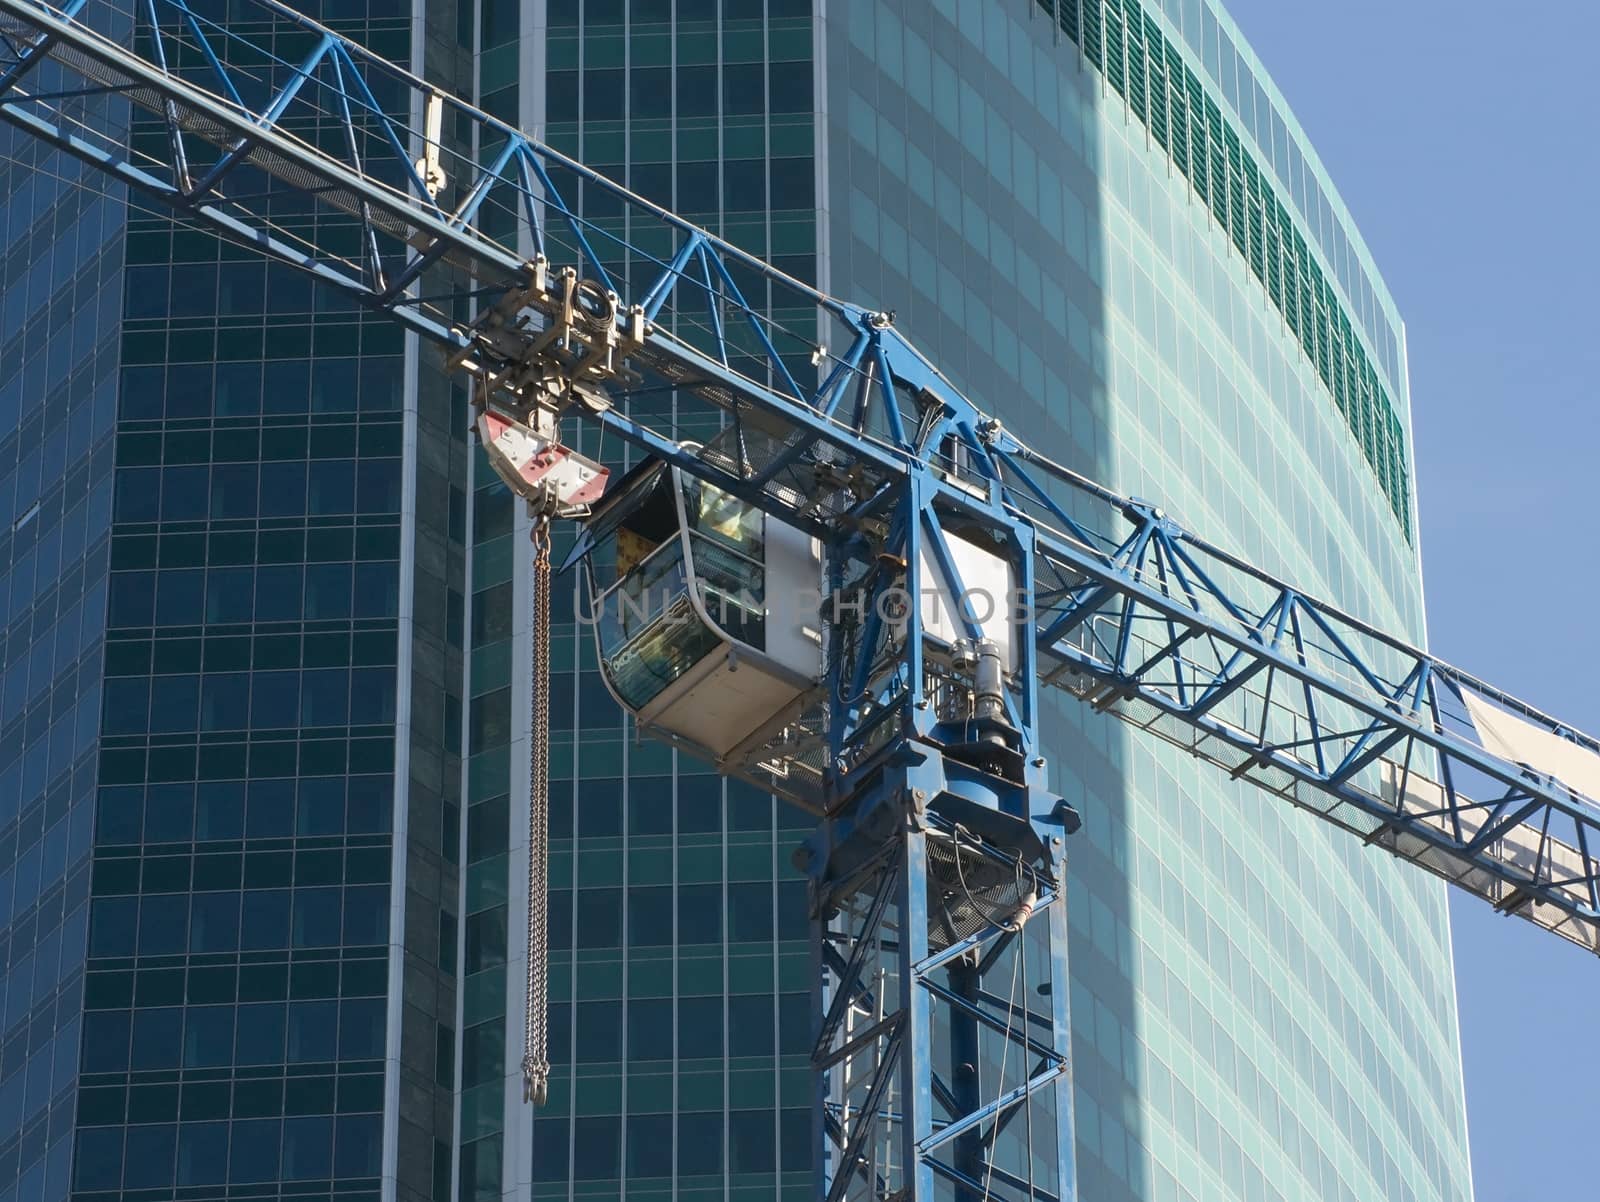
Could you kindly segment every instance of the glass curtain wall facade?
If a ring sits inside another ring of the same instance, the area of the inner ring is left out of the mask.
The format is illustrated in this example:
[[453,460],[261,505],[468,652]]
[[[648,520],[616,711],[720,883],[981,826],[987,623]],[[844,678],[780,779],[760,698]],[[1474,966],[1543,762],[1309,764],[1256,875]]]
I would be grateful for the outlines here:
[[[1388,629],[1422,638],[1422,607],[1411,494],[1403,333],[1391,299],[1304,137],[1226,15],[1200,0],[1012,0],[986,5],[867,0],[830,10],[826,28],[826,286],[836,294],[898,312],[897,320],[971,396],[1044,453],[1124,492],[1149,498],[1215,541]],[[1080,1194],[1091,1199],[1464,1199],[1471,1196],[1444,887],[1165,747],[1058,699],[1048,735],[1055,784],[1086,819],[1068,854]]]
[[[459,705],[464,582],[465,419],[439,369],[397,330],[293,272],[131,202],[113,248],[126,266],[100,290],[113,304],[97,315],[115,364],[115,495],[107,513],[109,583],[96,615],[106,626],[94,799],[91,877],[71,1188],[77,1197],[445,1197],[453,1171],[455,984],[459,828]],[[446,81],[462,69],[450,4],[429,10],[390,0],[329,0],[312,14],[403,65],[424,56],[432,76]],[[337,222],[288,189],[242,175],[238,187],[268,190],[277,220]],[[305,50],[288,39],[265,49],[295,59]],[[86,440],[57,474],[91,461]],[[56,254],[94,263],[65,239]],[[165,136],[140,119],[133,140]],[[100,479],[112,478],[108,438]]]
[[[573,607],[570,579],[556,582],[552,691],[551,1102],[536,1115],[520,1102],[525,909],[526,683],[527,529],[480,460],[475,471],[468,738],[461,1197],[484,1201],[514,1189],[542,1198],[627,1196],[646,1199],[809,1198],[811,1191],[808,958],[804,883],[788,858],[809,820],[657,743],[637,741],[596,673],[591,631]],[[542,132],[553,145],[800,277],[816,276],[814,28],[808,3],[753,0],[586,0],[580,3],[481,5],[477,36],[482,105]],[[618,471],[626,467],[623,447],[583,444]],[[623,217],[594,202],[583,212],[601,225]],[[670,396],[632,400],[670,418]],[[714,433],[679,424],[682,438]]]
[[[89,171],[6,127],[0,133],[0,633],[0,987],[0,1199],[63,1200],[69,1192],[81,1033],[111,514],[119,311],[122,293],[124,203]],[[110,130],[126,124],[123,106],[97,97],[80,109],[91,126]],[[48,70],[29,86],[49,90]]]

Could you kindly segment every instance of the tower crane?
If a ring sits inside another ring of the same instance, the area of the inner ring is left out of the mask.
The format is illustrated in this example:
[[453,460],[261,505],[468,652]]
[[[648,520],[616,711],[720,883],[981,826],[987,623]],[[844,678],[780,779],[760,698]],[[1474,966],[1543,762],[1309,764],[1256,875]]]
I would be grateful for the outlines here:
[[[1049,790],[1039,731],[1040,688],[1058,689],[1587,950],[1600,952],[1600,743],[1229,552],[1143,500],[1120,495],[1054,462],[974,406],[884,314],[824,295],[274,0],[137,0],[130,10],[104,0],[0,0],[0,119],[226,239],[309,273],[422,337],[471,380],[479,434],[494,469],[546,524],[575,518],[605,681],[642,729],[812,812],[818,825],[797,857],[811,884],[818,1194],[825,1200],[954,1197],[1074,1198],[1064,873],[1077,814]],[[584,429],[613,435],[645,456],[621,481],[562,439]],[[651,393],[706,439],[682,441]],[[526,1069],[537,1094],[543,1053],[531,1031]],[[128,138],[134,111],[162,136]]]

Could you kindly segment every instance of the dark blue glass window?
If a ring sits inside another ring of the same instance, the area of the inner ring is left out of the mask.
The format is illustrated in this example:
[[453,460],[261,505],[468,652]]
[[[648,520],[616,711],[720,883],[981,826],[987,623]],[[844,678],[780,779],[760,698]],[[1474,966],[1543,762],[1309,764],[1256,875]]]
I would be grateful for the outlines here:
[[337,1003],[332,1001],[291,1002],[288,1011],[287,1038],[287,1053],[289,1061],[295,1063],[334,1061],[337,1053]]
[[682,885],[678,891],[678,942],[686,944],[719,943],[722,937],[721,924],[724,903],[721,885]]
[[[276,360],[264,364],[262,410],[267,413],[302,413],[308,410],[310,363],[305,360]],[[310,307],[310,281],[287,269],[274,273],[268,272],[269,304],[274,312],[284,312],[277,298],[281,292],[294,291],[298,311],[308,311]]]
[[764,107],[765,71],[760,63],[723,64],[723,104],[725,114],[750,115],[761,113]]
[[127,678],[109,678],[105,683],[103,698],[104,732],[108,734],[142,734],[148,729],[150,680],[145,677]]
[[311,384],[311,407],[313,412],[345,412],[355,409],[357,396],[357,360],[353,358],[320,357],[312,363]]
[[355,776],[348,780],[346,829],[350,834],[389,832],[393,802],[392,779],[387,776]]
[[187,894],[148,894],[140,899],[139,955],[167,955],[181,953],[187,948],[187,925],[189,904]]
[[766,207],[766,161],[761,159],[730,159],[723,162],[724,200],[725,208],[730,211],[763,211]]
[[284,1125],[283,1162],[282,1175],[285,1180],[327,1179],[332,1176],[333,1118],[325,1117],[288,1118]]
[[281,1131],[281,1119],[250,1119],[233,1121],[232,1128],[229,1180],[237,1184],[267,1182],[279,1177],[279,1158]]
[[[194,820],[194,785],[187,783],[158,783],[149,785],[146,791],[144,840],[149,843],[172,842],[186,842],[191,840]],[[195,678],[157,678],[157,684],[169,680],[191,680]],[[158,700],[171,700],[160,696],[162,691],[157,689]]]
[[232,1005],[190,1006],[186,1012],[183,1066],[190,1068],[214,1067],[232,1064],[235,1011]]
[[303,673],[301,679],[301,725],[307,727],[341,726],[347,724],[349,708],[349,672],[345,668],[309,670]]
[[143,788],[139,786],[106,786],[98,791],[95,832],[97,844],[104,845],[134,844],[140,842],[142,833]]
[[360,409],[368,412],[385,411],[396,411],[400,408],[403,392],[401,380],[403,369],[403,359],[397,356],[367,357],[360,362],[359,375]]
[[777,158],[770,161],[771,191],[774,207],[789,208],[813,208],[815,190],[813,161],[808,158]]
[[345,619],[351,615],[351,565],[346,563],[307,564],[305,582],[305,599],[304,616],[309,620]]
[[223,952],[237,950],[240,936],[240,894],[236,891],[195,893],[191,899],[190,952]]
[[810,1112],[802,1107],[782,1110],[779,1131],[779,1142],[783,1172],[803,1171],[811,1167],[815,1151],[812,1135]]
[[157,625],[197,625],[203,620],[204,570],[165,570],[157,573],[155,620]]
[[803,1054],[810,1051],[812,1035],[811,999],[807,993],[784,993],[779,997],[779,1051],[781,1055]]
[[230,840],[240,838],[243,832],[244,800],[244,785],[242,781],[214,781],[199,783],[197,793],[196,838],[200,840]]
[[199,695],[199,677],[192,675],[155,676],[151,682],[151,731],[158,733],[165,733],[196,730],[197,726]]
[[134,1016],[131,1066],[134,1071],[175,1068],[180,1061],[182,1018],[182,1007],[161,1007],[138,1010]]
[[130,956],[135,953],[138,916],[138,899],[134,897],[105,897],[95,899],[92,906],[90,945],[90,955],[98,957]]
[[112,627],[140,627],[153,625],[155,573],[148,571],[113,573],[110,579],[108,625]]
[[777,937],[781,940],[795,940],[808,938],[809,922],[807,881],[795,879],[779,881],[777,888]]
[[728,910],[731,941],[766,943],[771,941],[773,932],[773,901],[771,884],[766,882],[736,882],[728,884]]
[[398,570],[396,564],[388,562],[364,562],[355,564],[354,581],[354,611],[357,618],[395,617],[398,611]]
[[298,786],[296,833],[302,836],[338,835],[343,829],[345,798],[345,782],[343,777],[317,777],[300,779]]
[[351,672],[351,704],[350,723],[355,725],[392,723],[395,719],[395,671],[391,668],[357,668]]
[[465,953],[466,971],[470,974],[505,963],[507,940],[506,912],[504,906],[498,906],[469,916],[466,923],[466,944]]
[[673,1056],[673,1001],[669,998],[650,998],[646,999],[630,999],[627,1004],[628,1042],[628,1056],[630,1060],[670,1060]]
[[774,1112],[770,1110],[734,1111],[729,1114],[730,1168],[734,1173],[773,1172],[776,1168],[776,1150]]
[[255,672],[252,681],[251,729],[274,729],[297,728],[299,724],[299,673],[292,671]]
[[774,1051],[774,998],[770,995],[733,995],[728,998],[728,1022],[729,1056],[750,1057],[771,1056]]
[[576,1059],[580,1063],[614,1061],[620,1059],[622,1034],[623,1003],[618,1000],[587,1001],[577,1007],[577,1020],[575,1044]]
[[667,67],[635,67],[630,74],[630,111],[635,118],[659,118],[670,114],[672,101],[672,86],[671,69]]
[[163,366],[125,367],[121,374],[121,384],[118,394],[119,417],[123,420],[145,420],[158,419],[162,416],[166,386],[166,370]]
[[254,414],[260,412],[262,387],[261,364],[256,362],[225,362],[216,364],[215,411],[218,416],[233,416]]
[[769,97],[770,111],[774,113],[788,113],[809,112],[812,107],[812,93],[813,71],[811,62],[774,62],[769,64]]
[[159,520],[161,472],[159,468],[122,468],[116,472],[116,490],[115,517],[118,522],[151,522]]
[[[202,678],[199,727],[205,731],[244,730],[248,726],[250,679],[246,672],[222,674],[209,674]],[[217,838],[233,836],[214,835],[209,837]]]
[[381,1058],[385,1050],[386,1001],[381,998],[365,999],[346,999],[340,1003],[339,1018],[339,1057],[341,1061]]
[[184,1186],[221,1184],[226,1179],[229,1125],[226,1121],[183,1123],[179,1129],[177,1163],[177,1185]]
[[293,913],[293,946],[298,948],[335,946],[339,943],[341,890],[336,887],[301,888],[294,890]]
[[354,461],[345,459],[316,461],[311,464],[309,479],[309,513],[316,515],[346,514],[354,511],[355,484]]
[[[218,268],[216,262],[202,263],[174,263],[171,267],[171,315],[179,317],[208,317],[215,314],[217,307]],[[201,378],[209,380],[209,365],[181,365],[170,368],[173,378],[169,384],[169,415],[174,416],[170,393],[193,389]]]
[[573,1176],[579,1180],[606,1180],[618,1177],[620,1166],[621,1121],[619,1116],[577,1117],[573,1122]]
[[622,890],[614,888],[580,889],[577,904],[577,945],[581,948],[601,948],[620,947],[622,939]]
[[250,518],[256,515],[259,480],[259,467],[252,463],[226,463],[212,467],[210,517],[218,519],[231,519]]
[[[674,934],[672,889],[666,886],[654,887],[636,887],[628,889],[628,935],[630,946],[667,946],[672,944]],[[580,920],[580,945],[582,925]]]
[[244,891],[242,899],[241,948],[245,950],[262,950],[286,947],[288,943],[289,911],[289,889],[253,890]]
[[400,474],[400,463],[398,459],[387,458],[359,461],[357,469],[357,508],[360,513],[397,513],[400,509],[401,479]]
[[678,1056],[685,1059],[717,1058],[723,1056],[723,998],[718,995],[680,998],[678,1005]]
[[720,1173],[722,1169],[723,1117],[720,1112],[686,1112],[678,1115],[678,1172],[680,1176],[708,1175]]
[[[292,779],[253,779],[247,783],[246,838],[285,837],[293,833],[295,817],[295,783]],[[257,682],[262,674],[257,674]]]
[[264,462],[261,466],[260,511],[262,517],[282,517],[303,515],[306,511],[307,467],[303,461]]
[[206,620],[210,623],[242,623],[251,621],[253,608],[254,572],[248,567],[212,568],[208,573],[206,600]]
[[280,1002],[241,1005],[239,1009],[234,1061],[239,1065],[268,1064],[280,1062],[284,1059],[285,1043],[286,1005]]
[[165,467],[161,473],[161,520],[168,522],[205,520],[209,509],[209,467],[203,465]]
[[670,1177],[673,1171],[672,1161],[673,1147],[673,1122],[671,1114],[628,1115],[628,1171],[630,1177],[659,1178]]
[[344,929],[343,942],[350,946],[374,946],[386,943],[388,931],[389,889],[384,885],[348,886],[344,891]]
[[546,1112],[535,1115],[533,1126],[532,1165],[534,1180],[542,1182],[565,1181],[568,1175],[569,1147],[569,1119],[565,1116]]
[[593,69],[583,72],[584,119],[589,121],[604,120],[621,120],[623,116],[624,86],[623,72],[619,69]]
[[78,1130],[74,1167],[76,1185],[79,1190],[112,1190],[120,1188],[122,1175],[124,1127],[86,1128]]
[[299,621],[302,615],[303,568],[299,565],[265,565],[256,569],[256,593],[255,618],[258,622],[281,621]]
[[683,776],[680,780],[677,818],[679,834],[716,833],[721,831],[722,794],[720,784],[714,777]]
[[381,1147],[381,1125],[378,1115],[345,1115],[337,1118],[335,1132],[335,1173],[337,1177],[376,1177],[380,1171]]
[[118,1072],[127,1070],[129,1060],[129,1045],[131,1026],[131,1011],[89,1011],[84,1015],[82,1065],[84,1072]]

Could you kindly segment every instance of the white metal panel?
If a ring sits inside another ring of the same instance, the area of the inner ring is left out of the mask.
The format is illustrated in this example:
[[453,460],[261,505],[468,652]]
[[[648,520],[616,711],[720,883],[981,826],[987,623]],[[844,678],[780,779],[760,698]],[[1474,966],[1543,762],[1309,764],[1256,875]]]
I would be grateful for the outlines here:
[[954,595],[930,550],[924,545],[921,555],[922,596],[919,601],[926,633],[950,642],[967,636],[957,605],[958,600],[965,603],[965,613],[976,622],[985,637],[997,643],[1007,672],[1017,669],[1016,645],[1015,582],[1010,563],[999,555],[957,537],[947,536],[950,556],[961,579],[961,596]]
[[1463,689],[1462,695],[1474,726],[1485,748],[1494,754],[1554,777],[1572,789],[1594,800],[1600,800],[1600,756],[1580,745],[1496,707]]
[[786,669],[811,681],[820,680],[823,671],[820,615],[822,576],[820,541],[768,515],[765,526],[766,655]]

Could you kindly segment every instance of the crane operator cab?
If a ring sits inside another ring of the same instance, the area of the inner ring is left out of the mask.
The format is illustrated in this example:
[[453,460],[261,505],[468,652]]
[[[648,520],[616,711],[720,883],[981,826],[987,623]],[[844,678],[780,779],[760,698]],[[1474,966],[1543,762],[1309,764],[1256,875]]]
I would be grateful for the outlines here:
[[575,554],[582,554],[589,588],[586,620],[594,626],[602,676],[613,697],[643,725],[661,729],[719,759],[786,719],[822,675],[822,641],[815,603],[808,613],[797,597],[817,598],[821,577],[821,547],[811,536],[663,462],[651,460],[636,467],[594,506]]

